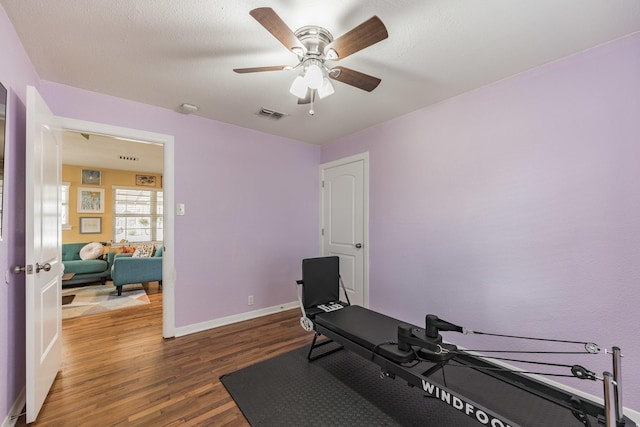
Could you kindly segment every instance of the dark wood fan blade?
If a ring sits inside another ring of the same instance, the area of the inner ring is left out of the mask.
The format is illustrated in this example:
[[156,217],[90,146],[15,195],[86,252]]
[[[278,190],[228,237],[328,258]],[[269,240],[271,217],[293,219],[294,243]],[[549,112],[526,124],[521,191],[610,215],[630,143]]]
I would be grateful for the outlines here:
[[256,72],[273,71],[277,71],[286,69],[286,68],[290,66],[268,66],[264,67],[259,67],[243,68],[239,68],[233,69],[234,72],[239,73],[252,73]]
[[[381,79],[344,67],[339,66],[333,68],[329,74],[329,76],[333,79],[369,92],[373,91],[378,86],[381,81]],[[335,76],[335,70],[339,70],[339,74]]]
[[324,50],[325,55],[329,55],[329,52],[332,48],[338,55],[337,60],[343,59],[350,55],[374,44],[388,37],[387,29],[380,19],[376,15],[327,45]]
[[277,15],[273,9],[266,7],[252,9],[249,14],[255,19],[277,39],[288,49],[299,48],[303,54],[307,51],[304,46],[282,19]]

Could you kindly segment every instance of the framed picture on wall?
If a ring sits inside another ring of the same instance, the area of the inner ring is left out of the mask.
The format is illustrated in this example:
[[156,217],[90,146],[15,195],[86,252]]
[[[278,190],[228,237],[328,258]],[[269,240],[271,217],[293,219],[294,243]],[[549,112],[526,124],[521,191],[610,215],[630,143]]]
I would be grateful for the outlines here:
[[96,189],[79,187],[78,192],[77,213],[104,213],[104,206],[105,202],[104,197],[104,189]]
[[101,224],[102,218],[90,217],[80,217],[80,234],[101,234]]
[[150,186],[155,187],[156,185],[156,176],[154,175],[136,175],[136,185],[141,186]]
[[82,169],[81,178],[81,185],[101,185],[101,171],[97,170]]

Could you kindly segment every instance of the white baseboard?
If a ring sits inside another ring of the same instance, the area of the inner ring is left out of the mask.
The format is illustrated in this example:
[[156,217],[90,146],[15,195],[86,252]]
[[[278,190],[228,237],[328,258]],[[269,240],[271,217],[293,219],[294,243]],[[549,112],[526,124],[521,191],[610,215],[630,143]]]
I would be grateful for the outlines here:
[[640,412],[626,408],[624,408],[624,414],[638,425],[640,425]]
[[1,427],[12,427],[16,424],[18,419],[17,415],[21,413],[23,408],[25,407],[26,397],[25,389],[23,388],[19,394],[14,402],[5,418],[0,426]]
[[175,336],[178,337],[219,327],[243,321],[253,319],[287,310],[298,308],[299,310],[300,305],[298,301],[296,301],[275,306],[252,311],[226,317],[216,319],[209,321],[182,327],[175,327]]

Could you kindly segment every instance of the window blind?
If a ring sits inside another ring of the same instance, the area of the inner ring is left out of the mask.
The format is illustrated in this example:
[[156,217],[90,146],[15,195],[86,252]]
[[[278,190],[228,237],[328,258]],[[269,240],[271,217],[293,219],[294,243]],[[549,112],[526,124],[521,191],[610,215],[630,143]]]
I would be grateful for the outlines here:
[[140,242],[163,241],[163,192],[158,190],[119,188],[114,188],[114,204],[113,241],[118,242],[125,240],[129,242]]

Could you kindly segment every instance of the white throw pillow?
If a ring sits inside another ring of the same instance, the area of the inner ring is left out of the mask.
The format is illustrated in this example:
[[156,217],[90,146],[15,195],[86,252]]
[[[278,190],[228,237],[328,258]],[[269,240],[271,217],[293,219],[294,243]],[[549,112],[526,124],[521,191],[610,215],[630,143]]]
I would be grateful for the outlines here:
[[97,242],[93,242],[86,245],[80,250],[79,255],[82,260],[87,260],[96,259],[102,255],[104,249],[102,244]]
[[133,257],[151,257],[153,254],[155,247],[153,244],[142,244],[137,247],[132,256]]

